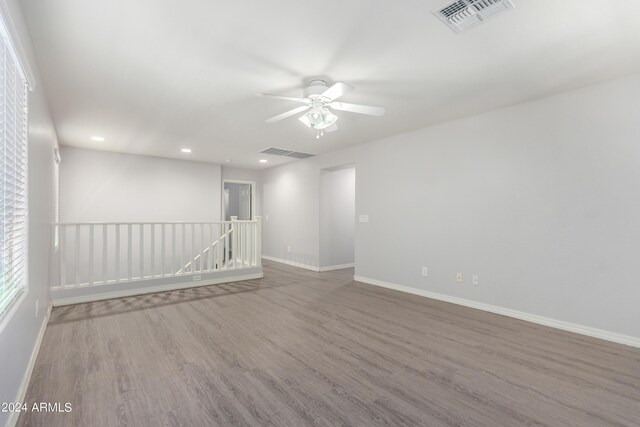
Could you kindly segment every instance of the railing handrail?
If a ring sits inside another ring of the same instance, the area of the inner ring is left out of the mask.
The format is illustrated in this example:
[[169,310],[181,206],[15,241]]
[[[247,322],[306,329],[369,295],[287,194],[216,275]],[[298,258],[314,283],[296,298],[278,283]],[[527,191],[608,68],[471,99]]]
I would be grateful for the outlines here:
[[245,223],[252,223],[257,222],[257,218],[252,220],[243,220],[221,221],[195,221],[191,222],[187,221],[177,221],[155,222],[54,222],[53,225],[64,226],[100,225],[169,225],[176,224],[174,225],[189,224],[222,224]]

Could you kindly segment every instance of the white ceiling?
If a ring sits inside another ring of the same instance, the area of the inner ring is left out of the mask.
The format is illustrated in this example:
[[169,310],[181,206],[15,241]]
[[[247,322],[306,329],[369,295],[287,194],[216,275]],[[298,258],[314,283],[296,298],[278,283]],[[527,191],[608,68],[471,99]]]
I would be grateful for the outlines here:
[[[257,152],[271,146],[316,154],[541,97],[640,71],[640,0],[514,0],[517,8],[458,36],[430,13],[442,0],[322,0],[108,0],[22,0],[23,7],[61,143],[70,146],[222,163],[229,158],[234,166],[258,168],[258,158],[267,157],[269,167],[292,159],[261,155]],[[293,118],[267,125],[264,120],[300,104],[253,96],[262,92],[300,96],[304,81],[317,76],[354,85],[357,89],[340,100],[387,107],[387,114],[379,118],[339,112],[339,131],[316,140],[313,132]],[[91,135],[105,136],[106,142],[92,142]],[[192,148],[191,154],[180,153],[182,147]]]

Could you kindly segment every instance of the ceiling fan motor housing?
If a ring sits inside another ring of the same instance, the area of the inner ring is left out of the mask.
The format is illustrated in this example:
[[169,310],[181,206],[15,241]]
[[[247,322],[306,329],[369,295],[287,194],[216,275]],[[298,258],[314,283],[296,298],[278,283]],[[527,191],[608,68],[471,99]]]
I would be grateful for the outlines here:
[[319,97],[323,93],[329,88],[326,82],[322,80],[311,80],[303,92],[305,98],[314,97]]

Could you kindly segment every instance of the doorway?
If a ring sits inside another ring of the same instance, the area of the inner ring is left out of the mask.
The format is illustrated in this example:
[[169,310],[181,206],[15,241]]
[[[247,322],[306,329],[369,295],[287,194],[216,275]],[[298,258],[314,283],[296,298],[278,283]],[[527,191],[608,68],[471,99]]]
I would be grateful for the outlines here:
[[324,271],[354,266],[355,250],[355,186],[356,172],[355,165],[350,164],[321,170],[320,179],[320,270]]
[[255,215],[255,182],[251,181],[223,180],[222,219],[229,222],[234,215],[239,220],[252,220]]

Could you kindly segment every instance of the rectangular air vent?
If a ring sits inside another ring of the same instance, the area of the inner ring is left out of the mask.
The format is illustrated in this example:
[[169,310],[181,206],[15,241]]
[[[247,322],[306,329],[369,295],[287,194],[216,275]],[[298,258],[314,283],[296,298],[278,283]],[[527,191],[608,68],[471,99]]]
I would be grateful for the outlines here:
[[302,159],[315,156],[311,154],[293,151],[284,149],[276,148],[272,147],[264,150],[259,153],[288,157],[298,159]]
[[515,7],[511,0],[455,0],[433,11],[433,13],[455,32],[460,33],[469,29],[485,21],[498,14],[506,11]]

